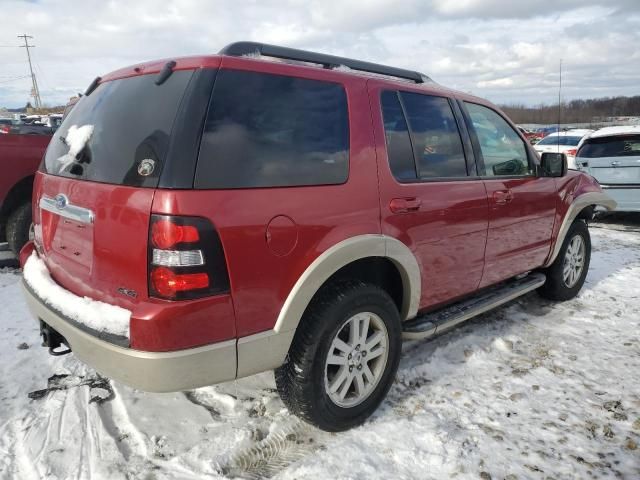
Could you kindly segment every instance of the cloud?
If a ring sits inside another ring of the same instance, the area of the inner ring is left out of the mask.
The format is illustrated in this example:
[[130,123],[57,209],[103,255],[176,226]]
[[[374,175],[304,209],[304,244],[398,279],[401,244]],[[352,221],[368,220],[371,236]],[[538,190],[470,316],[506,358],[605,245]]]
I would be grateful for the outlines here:
[[[229,42],[246,39],[310,49],[423,71],[444,85],[479,95],[499,103],[509,102],[528,103],[553,102],[557,97],[559,60],[563,59],[564,98],[639,94],[636,81],[640,75],[639,50],[629,47],[640,42],[640,1],[620,0],[613,5],[605,0],[558,0],[554,3],[487,0],[384,0],[354,1],[254,0],[246,2],[191,0],[175,0],[165,3],[154,0],[40,0],[33,2],[3,0],[3,27],[0,31],[0,45],[18,45],[17,35],[25,32],[34,36],[33,60],[43,99],[47,104],[62,104],[72,95],[85,89],[94,77],[124,66],[147,60],[184,55],[214,53]],[[0,53],[0,106],[21,106],[28,100],[30,82],[29,78],[11,79],[29,74],[24,49],[2,47]]]

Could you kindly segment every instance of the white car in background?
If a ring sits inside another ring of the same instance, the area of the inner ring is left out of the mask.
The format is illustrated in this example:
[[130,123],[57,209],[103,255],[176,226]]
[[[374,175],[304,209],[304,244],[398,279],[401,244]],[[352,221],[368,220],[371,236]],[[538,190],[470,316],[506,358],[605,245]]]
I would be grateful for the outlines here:
[[593,176],[601,185],[602,189],[618,203],[616,211],[640,211],[640,125],[628,126],[606,127],[585,136],[578,146],[576,161],[578,168]]
[[551,133],[534,145],[534,149],[540,154],[547,152],[554,152],[567,154],[568,168],[573,169],[577,169],[575,158],[578,145],[582,138],[593,131],[588,129],[573,129],[566,131]]

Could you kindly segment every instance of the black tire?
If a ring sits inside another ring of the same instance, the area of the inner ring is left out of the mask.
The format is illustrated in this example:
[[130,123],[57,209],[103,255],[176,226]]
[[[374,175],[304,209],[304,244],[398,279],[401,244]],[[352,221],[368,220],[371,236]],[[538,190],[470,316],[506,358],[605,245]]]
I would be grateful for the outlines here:
[[[546,269],[542,270],[547,276],[545,284],[538,289],[539,294],[546,299],[557,301],[565,301],[573,298],[578,294],[582,287],[586,278],[590,264],[591,248],[590,234],[586,223],[582,220],[577,220],[572,223],[569,229],[557,257],[552,265]],[[563,270],[565,259],[569,245],[576,236],[580,236],[584,243],[585,248],[583,268],[575,284],[570,287],[566,284],[563,278]]]
[[10,248],[16,255],[18,255],[23,246],[29,241],[29,232],[32,221],[32,213],[31,202],[20,205],[8,217],[6,228],[6,238]]
[[[397,307],[389,295],[379,287],[354,280],[335,283],[325,286],[312,301],[304,315],[296,332],[285,363],[275,371],[276,385],[281,398],[290,411],[309,423],[321,429],[332,432],[346,430],[362,423],[375,411],[388,392],[395,378],[401,354],[401,323]],[[325,387],[325,363],[333,340],[350,318],[361,312],[372,312],[382,320],[388,335],[388,355],[386,363],[380,374],[378,382],[365,400],[355,406],[346,408],[339,406],[330,399]]]

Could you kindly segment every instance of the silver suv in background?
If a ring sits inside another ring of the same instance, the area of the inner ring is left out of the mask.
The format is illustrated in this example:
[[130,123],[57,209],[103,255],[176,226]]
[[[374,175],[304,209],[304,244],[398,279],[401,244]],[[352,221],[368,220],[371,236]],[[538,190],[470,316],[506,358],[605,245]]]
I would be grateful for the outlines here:
[[616,211],[640,211],[640,125],[628,126],[606,127],[586,135],[581,141],[577,148],[576,161],[578,168],[590,174],[600,183],[602,188],[618,203]]

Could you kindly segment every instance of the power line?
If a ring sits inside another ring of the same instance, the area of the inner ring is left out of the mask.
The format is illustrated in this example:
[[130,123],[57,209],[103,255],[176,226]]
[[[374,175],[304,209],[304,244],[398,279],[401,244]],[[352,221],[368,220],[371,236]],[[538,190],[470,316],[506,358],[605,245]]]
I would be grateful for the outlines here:
[[32,94],[36,108],[41,108],[42,104],[38,87],[35,75],[33,70],[29,48],[34,48],[36,45],[29,45],[28,40],[33,38],[32,36],[24,34],[16,36],[19,38],[23,38],[25,45],[20,47],[26,49],[31,74],[32,82]]
[[29,75],[25,75],[23,76],[19,76],[11,78],[5,79],[0,79],[0,84],[4,83],[8,83],[14,81],[29,78],[31,77]]

